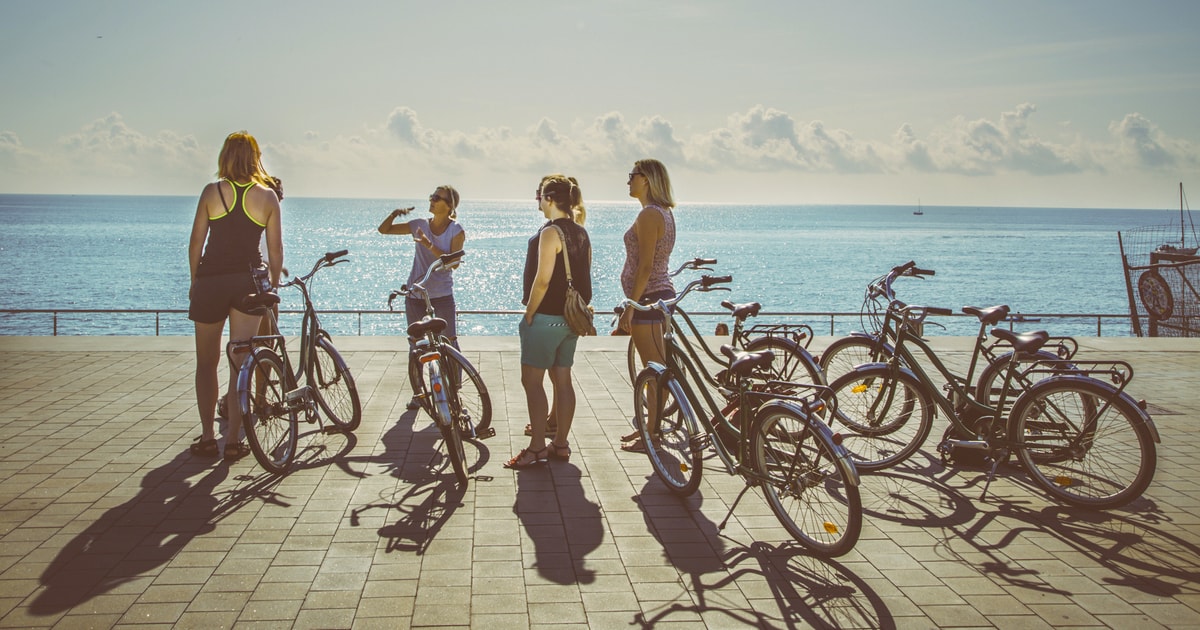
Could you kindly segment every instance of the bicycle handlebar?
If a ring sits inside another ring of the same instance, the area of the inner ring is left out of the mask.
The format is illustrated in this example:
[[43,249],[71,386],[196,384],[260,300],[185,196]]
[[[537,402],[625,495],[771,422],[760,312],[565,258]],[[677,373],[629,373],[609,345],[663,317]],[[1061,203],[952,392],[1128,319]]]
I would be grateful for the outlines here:
[[399,289],[391,291],[387,300],[389,310],[392,310],[392,304],[395,298],[400,295],[408,296],[415,291],[423,293],[425,290],[425,285],[433,272],[446,268],[454,267],[465,256],[465,250],[460,250],[444,254],[434,260],[420,281],[413,282],[412,286],[404,285]]
[[309,273],[302,276],[296,277],[286,283],[281,284],[280,287],[306,283],[321,268],[347,262],[346,257],[349,253],[347,249],[343,249],[335,252],[328,252],[317,259]]
[[717,264],[717,259],[713,258],[696,258],[682,264],[674,271],[668,274],[674,278],[686,270],[711,270],[707,266]]
[[732,276],[712,276],[704,275],[699,279],[691,281],[676,297],[669,299],[661,299],[651,304],[645,305],[640,304],[633,300],[627,298],[620,301],[613,312],[620,315],[625,307],[631,307],[639,311],[661,310],[666,313],[692,291],[696,290],[705,292],[715,290],[730,290],[726,287],[720,287],[716,285],[732,282]]

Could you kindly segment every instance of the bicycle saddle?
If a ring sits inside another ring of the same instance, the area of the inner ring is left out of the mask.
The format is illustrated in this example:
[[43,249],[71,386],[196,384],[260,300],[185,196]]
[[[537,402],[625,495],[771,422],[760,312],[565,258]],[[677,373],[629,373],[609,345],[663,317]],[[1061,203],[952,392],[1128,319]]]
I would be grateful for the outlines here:
[[773,360],[775,354],[770,349],[756,352],[748,352],[739,350],[730,345],[721,345],[720,351],[730,360],[729,372],[739,376],[747,376],[756,369],[769,367]]
[[267,292],[249,295],[243,300],[242,305],[248,310],[244,311],[253,315],[260,315],[264,313],[271,307],[280,303],[281,300],[278,294],[273,292]]
[[746,317],[757,316],[761,308],[760,303],[754,302],[743,304],[734,304],[727,300],[721,302],[722,306],[732,311],[732,315],[738,319],[745,319]]
[[995,325],[1004,319],[1009,315],[1010,309],[1008,305],[999,305],[985,308],[981,307],[965,306],[961,309],[963,313],[976,316],[983,324],[990,325]]
[[424,336],[427,332],[438,333],[447,328],[447,322],[440,318],[427,316],[419,321],[412,324],[407,328],[407,334],[411,337],[418,338]]
[[1036,352],[1048,342],[1049,336],[1046,331],[1035,331],[1024,333],[1018,333],[1000,328],[995,328],[991,330],[992,336],[1011,344],[1016,352],[1022,355],[1031,355]]

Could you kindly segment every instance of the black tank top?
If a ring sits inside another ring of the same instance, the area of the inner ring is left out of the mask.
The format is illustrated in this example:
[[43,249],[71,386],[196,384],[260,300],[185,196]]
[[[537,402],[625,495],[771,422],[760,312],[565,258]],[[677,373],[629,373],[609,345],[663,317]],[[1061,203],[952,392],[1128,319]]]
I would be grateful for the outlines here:
[[222,216],[215,218],[209,218],[209,234],[196,276],[207,276],[246,272],[262,264],[260,241],[265,226],[258,223],[251,217],[245,207],[245,195],[254,184],[238,184],[230,181],[234,191],[234,201]]
[[[586,230],[568,218],[560,218],[553,221],[563,232],[567,242],[564,250],[570,257],[573,286],[587,302],[591,303],[592,293],[591,270],[589,265],[591,248],[589,236]],[[556,258],[556,263],[548,289],[536,312],[549,315],[562,315],[567,285],[565,269],[562,257],[564,252],[560,252]],[[532,285],[537,273],[539,238],[542,230],[528,241],[524,275],[522,304],[527,304]],[[542,228],[549,229],[549,223]]]

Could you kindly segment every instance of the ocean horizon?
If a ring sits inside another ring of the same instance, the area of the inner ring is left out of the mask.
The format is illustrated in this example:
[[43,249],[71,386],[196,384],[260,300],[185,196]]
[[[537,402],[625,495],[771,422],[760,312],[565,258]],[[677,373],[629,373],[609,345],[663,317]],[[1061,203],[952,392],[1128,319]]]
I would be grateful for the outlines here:
[[[898,281],[897,296],[909,303],[954,308],[1003,304],[1023,313],[1121,314],[1130,312],[1116,232],[1142,226],[1177,223],[1178,211],[1169,210],[921,205],[925,214],[916,217],[913,205],[866,205],[681,203],[676,210],[678,236],[671,267],[696,257],[718,258],[713,274],[734,276],[730,291],[691,294],[682,305],[692,312],[720,311],[719,301],[760,302],[767,312],[858,312],[867,282],[909,259],[938,272],[932,279]],[[0,194],[0,309],[187,309],[187,246],[196,200],[191,196],[56,195]],[[319,272],[311,291],[318,310],[387,310],[386,295],[406,281],[413,250],[412,240],[378,234],[376,227],[393,207],[416,206],[420,215],[428,203],[417,199],[287,198],[282,203],[286,267],[304,274],[324,252],[350,249],[350,262]],[[467,232],[466,258],[455,274],[456,298],[460,311],[507,311],[520,309],[521,277],[526,242],[544,221],[533,201],[463,199],[457,218]],[[619,273],[625,256],[622,235],[637,214],[635,200],[589,202],[587,227],[593,242],[594,302],[602,335],[607,331],[611,309],[620,300]],[[68,314],[59,316],[58,335],[154,335],[154,314]],[[324,315],[321,322],[337,335],[403,335],[403,314],[391,315]],[[462,315],[460,335],[516,335],[515,315]],[[0,314],[0,335],[50,335],[51,314]],[[1045,327],[1055,334],[1095,336],[1095,318],[1017,325],[1024,328]],[[161,317],[160,334],[192,335],[186,313]],[[948,318],[941,334],[972,335],[977,327],[969,318]],[[1104,336],[1131,335],[1128,323],[1105,321]],[[828,334],[829,321],[791,317],[786,322],[811,324],[818,335]],[[855,317],[836,320],[836,336],[862,328]],[[285,311],[301,308],[297,290],[281,290]],[[702,318],[702,330],[710,330],[719,317]],[[281,325],[294,331],[299,324],[285,317]],[[697,274],[678,277],[677,289]]]

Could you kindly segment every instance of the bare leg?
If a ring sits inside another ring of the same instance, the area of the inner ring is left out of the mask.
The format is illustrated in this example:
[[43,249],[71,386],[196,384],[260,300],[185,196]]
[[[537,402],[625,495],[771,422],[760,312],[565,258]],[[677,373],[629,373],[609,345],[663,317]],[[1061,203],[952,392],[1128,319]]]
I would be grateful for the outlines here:
[[526,365],[522,365],[522,385],[525,392],[531,430],[531,436],[529,448],[532,451],[540,451],[546,447],[546,419],[549,405],[544,387],[544,377],[547,370]]
[[196,397],[202,431],[202,439],[210,440],[215,438],[214,423],[214,415],[218,392],[218,368],[221,358],[221,337],[226,322],[222,321],[210,324],[195,322],[195,340],[197,363],[195,379]]
[[[643,368],[651,361],[663,364],[665,360],[664,324],[659,322],[651,323],[633,323],[631,333],[638,355],[642,358]],[[652,388],[647,395],[647,402],[650,411],[658,408],[657,403],[658,393],[656,389]],[[657,433],[659,418],[650,416],[649,421],[650,434]]]
[[571,367],[555,367],[550,370],[554,396],[554,406],[553,415],[557,420],[557,430],[552,442],[560,447],[569,445],[568,436],[572,425],[576,402],[576,398],[571,377]]
[[[225,437],[227,446],[241,441],[242,431],[242,416],[240,406],[237,400],[237,373],[247,352],[243,351],[235,354],[234,363],[230,365],[230,375],[227,393],[227,407],[229,414],[227,432]],[[261,316],[255,315],[249,315],[236,310],[230,310],[230,341],[244,341],[253,337],[259,328]]]

